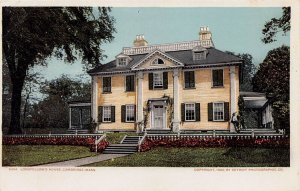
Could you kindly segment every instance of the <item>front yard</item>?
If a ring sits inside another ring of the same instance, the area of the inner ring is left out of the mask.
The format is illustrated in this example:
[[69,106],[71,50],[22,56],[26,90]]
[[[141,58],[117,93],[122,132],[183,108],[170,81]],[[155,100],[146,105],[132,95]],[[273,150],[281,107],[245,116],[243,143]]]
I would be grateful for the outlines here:
[[80,146],[69,146],[61,145],[63,146],[47,145],[2,145],[2,166],[29,166],[61,161],[79,158],[91,156],[95,156],[95,153],[90,151],[88,147]]
[[289,156],[289,149],[285,148],[275,148],[271,149],[265,148],[241,148],[243,147],[236,148],[230,147],[232,148],[169,148],[159,147],[143,153],[137,153],[124,157],[92,164],[87,166],[99,167],[103,166],[120,167],[287,167],[290,165]]

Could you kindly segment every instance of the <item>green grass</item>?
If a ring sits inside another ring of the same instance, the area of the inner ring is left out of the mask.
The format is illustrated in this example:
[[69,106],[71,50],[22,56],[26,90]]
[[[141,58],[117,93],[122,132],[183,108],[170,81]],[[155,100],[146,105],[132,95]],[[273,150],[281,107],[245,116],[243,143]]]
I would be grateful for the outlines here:
[[113,160],[100,162],[88,165],[96,167],[101,166],[133,167],[145,167],[149,166],[164,167],[289,167],[289,149],[277,148],[272,149],[264,148],[167,148],[159,147],[146,152],[133,154],[125,157],[117,158]]
[[130,136],[137,136],[137,134],[132,132],[133,133],[126,132],[122,133],[124,132],[120,132],[116,133],[107,133],[106,136],[107,134],[107,139],[110,144],[119,144],[125,135]]
[[2,166],[29,166],[48,163],[61,161],[91,156],[95,156],[95,153],[89,151],[89,147],[77,146],[70,146],[40,145],[2,145]]

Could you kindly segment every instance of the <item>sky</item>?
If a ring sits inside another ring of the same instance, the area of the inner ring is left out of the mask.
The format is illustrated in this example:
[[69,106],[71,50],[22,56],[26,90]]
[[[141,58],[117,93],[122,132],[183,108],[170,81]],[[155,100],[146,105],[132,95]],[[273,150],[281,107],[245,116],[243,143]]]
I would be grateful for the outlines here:
[[[262,62],[269,51],[282,45],[290,45],[290,33],[285,36],[279,33],[276,37],[277,41],[269,44],[265,44],[260,40],[263,36],[261,32],[265,23],[274,17],[279,18],[282,14],[281,8],[210,8],[201,7],[197,8],[113,8],[111,14],[115,19],[115,25],[116,31],[113,35],[115,38],[111,43],[100,45],[107,58],[101,61],[104,64],[114,59],[116,55],[120,53],[123,47],[129,47],[133,45],[133,41],[138,34],[143,34],[149,45],[156,44],[172,43],[186,41],[199,40],[198,34],[201,26],[208,26],[212,34],[213,41],[216,48],[223,51],[231,51],[237,53],[250,53],[253,57],[253,62],[257,65]],[[89,79],[88,74],[84,71],[80,60],[72,64],[66,63],[62,60],[58,60],[51,57],[48,61],[48,67],[37,67],[35,71],[39,71],[48,81],[64,74],[74,77],[78,75],[83,75],[85,79]]]

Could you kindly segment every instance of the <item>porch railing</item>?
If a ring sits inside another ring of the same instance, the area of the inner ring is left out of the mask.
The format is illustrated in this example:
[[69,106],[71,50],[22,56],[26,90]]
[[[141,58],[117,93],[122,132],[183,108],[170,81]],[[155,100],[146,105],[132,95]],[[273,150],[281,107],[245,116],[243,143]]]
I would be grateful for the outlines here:
[[138,152],[140,152],[141,148],[141,146],[145,140],[147,136],[147,133],[144,133],[143,137],[139,140],[138,145]]
[[98,147],[97,147],[100,142],[106,138],[106,134],[103,134],[99,139],[95,139],[95,150],[96,154],[98,150]]

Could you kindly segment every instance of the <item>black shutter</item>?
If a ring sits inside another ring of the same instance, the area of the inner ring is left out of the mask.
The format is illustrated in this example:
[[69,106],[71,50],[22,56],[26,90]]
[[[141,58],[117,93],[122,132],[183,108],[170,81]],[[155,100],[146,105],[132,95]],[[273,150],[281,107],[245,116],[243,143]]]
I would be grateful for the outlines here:
[[230,116],[229,115],[229,102],[224,102],[224,121],[229,121]]
[[183,123],[185,120],[185,104],[183,103],[181,103],[181,119]]
[[213,103],[208,103],[208,121],[213,121]]
[[148,76],[149,85],[149,89],[152,90],[153,88],[153,73],[149,73]]
[[196,121],[200,121],[200,103],[196,103],[195,106],[195,107]]
[[103,107],[102,106],[98,106],[98,122],[102,122],[102,118],[103,114],[102,115],[103,111]]
[[194,71],[190,71],[189,80],[189,84],[190,88],[194,88],[195,86],[195,75]]
[[130,76],[126,76],[126,91],[130,91]]
[[131,84],[130,82],[131,86],[131,91],[135,91],[135,85],[134,81],[135,83],[135,78],[133,74],[131,77]]
[[115,122],[115,106],[111,106],[111,122]]
[[164,89],[168,89],[168,72],[163,72],[163,87]]
[[121,122],[126,122],[126,118],[125,120],[126,116],[126,105],[121,105]]
[[183,88],[190,88],[190,80],[189,82],[190,78],[190,74],[187,70],[187,72],[184,72],[184,79],[185,87]]
[[218,83],[219,86],[223,86],[223,69],[220,69],[218,75],[219,82]]
[[217,81],[218,81],[216,73],[217,71],[216,70],[212,70],[213,82],[213,87],[217,86]]
[[107,84],[107,88],[108,92],[111,92],[111,77],[107,77],[107,82],[108,80]]
[[136,105],[134,105],[134,121],[136,121]]

